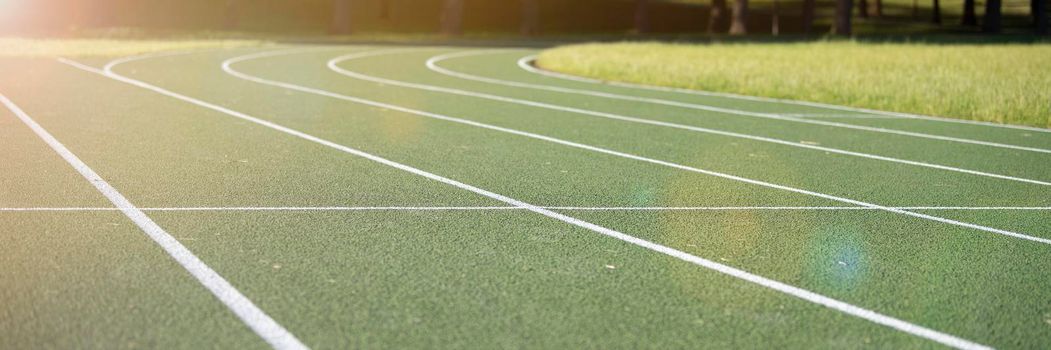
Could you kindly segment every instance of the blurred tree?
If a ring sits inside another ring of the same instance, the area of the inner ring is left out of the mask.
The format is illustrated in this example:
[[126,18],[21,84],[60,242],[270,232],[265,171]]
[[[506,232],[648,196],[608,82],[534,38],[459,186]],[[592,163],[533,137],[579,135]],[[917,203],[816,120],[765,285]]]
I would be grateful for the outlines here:
[[636,8],[634,14],[634,29],[636,33],[645,33],[649,32],[649,0],[635,0]]
[[881,0],[874,0],[873,3],[873,11],[872,15],[877,18],[879,18],[883,16],[883,1]]
[[835,21],[833,29],[834,34],[848,36],[852,34],[852,25],[851,21],[853,4],[853,0],[837,0],[835,12]]
[[1001,29],[1001,11],[1002,5],[1001,0],[986,0],[984,18],[983,16],[982,30],[987,33],[998,33]]
[[748,0],[735,0],[732,9],[732,16],[731,25],[729,31],[730,35],[740,35],[748,33],[747,32]]
[[[120,17],[117,10],[121,8],[121,2],[117,0],[107,0],[100,4],[97,0],[94,7],[97,12],[94,16],[94,20],[91,25],[98,28],[112,27],[121,25]],[[229,10],[229,2],[227,5]]]
[[240,0],[226,0],[225,4],[223,22],[223,29],[228,30],[233,30],[237,28],[239,24]]
[[869,5],[868,0],[858,0],[858,9],[859,13],[858,14],[860,18],[868,18],[869,16]]
[[390,0],[380,0],[380,3],[379,18],[385,20],[389,20],[390,18]]
[[461,35],[463,31],[462,27],[464,0],[445,0],[442,11],[441,20],[441,30],[443,34],[450,36],[456,36]]
[[707,33],[712,34],[723,32],[727,26],[727,17],[728,9],[726,0],[712,0],[711,7],[709,13],[709,20],[707,24]]
[[521,0],[522,8],[522,16],[520,30],[520,34],[526,36],[535,35],[539,33],[539,5],[538,0]]
[[351,18],[350,14],[351,8],[351,0],[333,0],[332,21],[330,28],[330,32],[334,34],[350,34],[352,30]]
[[975,0],[964,0],[963,16],[961,19],[961,24],[967,26],[975,26],[978,24],[975,9]]
[[780,32],[780,8],[778,0],[773,0],[771,16],[771,34],[777,36]]
[[815,0],[803,0],[802,9],[802,21],[803,31],[805,34],[809,34],[813,31],[813,26],[815,10]]
[[1039,4],[1036,3],[1040,0],[1031,0],[1029,1],[1030,5],[1030,14],[1032,17],[1034,21],[1036,24],[1038,11],[1036,11]]
[[931,22],[936,24],[940,24],[942,23],[940,3],[940,0],[933,0],[932,7],[932,13]]
[[1041,35],[1045,35],[1049,34],[1048,2],[1050,0],[1031,0],[1031,12],[1034,18],[1035,30],[1036,34]]

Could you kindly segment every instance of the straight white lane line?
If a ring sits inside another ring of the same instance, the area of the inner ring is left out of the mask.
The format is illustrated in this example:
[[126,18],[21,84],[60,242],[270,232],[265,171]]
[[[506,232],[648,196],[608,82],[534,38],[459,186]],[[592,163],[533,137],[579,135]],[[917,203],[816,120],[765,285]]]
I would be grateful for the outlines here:
[[[223,62],[224,70],[233,75],[255,82],[344,100],[409,113],[431,118],[449,121],[547,141],[573,147],[664,166],[728,179],[832,200],[843,203],[873,208],[929,220],[1032,241],[1045,244],[1051,244],[1051,239],[1043,238],[934,216],[826,194],[747,178],[626,153],[527,132],[429,112],[421,111],[340,94],[329,91],[269,80],[252,76],[238,72],[230,68],[231,64],[247,60],[283,55],[294,54],[295,50],[281,50],[241,56]],[[365,75],[340,68],[337,64],[348,57],[355,57],[363,53],[337,57],[328,62],[329,68],[339,73],[359,79],[393,85],[404,84],[399,82]]]
[[0,93],[0,102],[10,110],[35,133],[143,231],[248,326],[275,349],[308,349],[296,337],[270,317],[220,275],[212,269],[157,224],[81,160],[28,115],[5,96]]
[[[560,210],[582,210],[605,211],[712,211],[759,210],[787,210],[791,211],[798,210],[804,211],[809,210],[881,210],[881,208],[869,207],[847,206],[727,206],[725,207],[547,207],[545,208]],[[976,211],[985,210],[1051,210],[1051,207],[962,207],[930,206],[904,206],[902,207],[890,207],[895,209],[908,210],[972,210]]]
[[[885,315],[812,292],[804,289],[789,285],[732,267],[708,260],[665,246],[638,238],[527,203],[434,174],[326,140],[271,122],[207,102],[183,95],[140,81],[125,77],[110,71],[103,71],[77,64],[76,67],[190,103],[227,114],[231,116],[335,149],[462,189],[518,207],[524,208],[532,212],[660,253],[795,297],[882,325],[949,346],[964,349],[991,349],[986,346]],[[229,69],[229,60],[224,63],[224,68]]]
[[928,120],[932,121],[983,126],[989,127],[1002,128],[1051,133],[1051,129],[1040,128],[1025,126],[948,118],[878,110],[804,101],[753,96],[697,90],[646,85],[612,81],[606,81],[570,75],[541,69],[535,66],[536,55],[528,55],[516,61],[519,67],[530,72],[554,78],[595,84],[617,86],[629,88],[704,96],[719,97],[735,99],[807,106],[844,111],[868,113],[904,118]]
[[[503,206],[471,206],[449,207],[390,206],[356,207],[334,206],[312,207],[279,206],[281,207],[159,207],[139,208],[139,210],[146,212],[158,211],[162,212],[167,211],[207,212],[265,211],[273,211],[277,212],[284,211],[473,211],[496,210],[514,210],[522,208]],[[0,208],[0,212],[8,211],[13,212],[24,211],[28,212],[39,211],[43,212],[52,211],[118,211],[122,208],[100,207],[25,207],[23,208]]]
[[[354,77],[380,81],[390,84],[398,84],[408,87],[489,99],[605,118],[686,130],[752,140],[851,156],[943,170],[968,174],[1047,186],[1051,186],[1050,182],[960,168],[942,165],[851,151],[772,138],[660,121],[583,109],[543,103],[530,100],[523,100],[469,91],[395,81],[369,76],[358,73]],[[438,65],[441,61],[452,58],[476,55],[494,50],[459,52],[435,56],[426,61],[426,66],[433,71],[443,74],[459,78],[507,86],[595,96],[646,102],[662,103],[665,101],[638,97],[618,95],[509,81],[477,76],[449,70]],[[367,52],[351,56],[344,56],[347,60],[372,56],[385,53]]]
[[[332,211],[336,212],[341,211],[479,211],[522,210],[526,208],[503,206],[416,207],[410,206],[345,207],[341,206],[313,207],[303,207],[284,206],[280,207],[167,207],[137,208],[143,212],[160,211],[218,212],[229,211]],[[864,211],[881,210],[877,208],[850,206],[730,206],[714,207],[597,207],[575,206],[537,206],[541,208],[551,210],[594,211]],[[915,210],[974,211],[1051,211],[1051,207],[951,207],[929,206],[915,206],[911,207],[891,207],[896,209],[909,210]],[[62,212],[93,211],[119,211],[123,209],[114,207],[7,207],[0,208],[0,212]]]

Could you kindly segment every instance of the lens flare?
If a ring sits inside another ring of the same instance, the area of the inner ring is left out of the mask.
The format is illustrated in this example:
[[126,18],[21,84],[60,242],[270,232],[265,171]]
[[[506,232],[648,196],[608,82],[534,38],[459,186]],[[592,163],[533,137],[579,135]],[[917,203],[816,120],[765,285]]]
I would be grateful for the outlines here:
[[808,260],[807,268],[804,274],[809,282],[841,290],[854,290],[864,281],[868,267],[867,255],[860,243],[865,233],[864,228],[849,225],[835,225],[819,227],[815,230],[808,245]]

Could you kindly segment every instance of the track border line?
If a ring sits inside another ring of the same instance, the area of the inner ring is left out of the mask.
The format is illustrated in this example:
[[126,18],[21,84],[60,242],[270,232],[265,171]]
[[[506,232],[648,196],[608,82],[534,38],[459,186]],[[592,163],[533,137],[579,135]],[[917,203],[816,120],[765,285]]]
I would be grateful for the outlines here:
[[[1032,152],[1051,154],[1051,149],[1016,145],[931,134],[895,129],[868,126],[821,120],[790,117],[771,113],[752,112],[693,103],[674,101],[655,98],[646,98],[580,89],[564,88],[568,90],[577,90],[577,94],[596,95],[615,95],[619,97],[604,96],[608,98],[643,101],[647,102],[691,109],[753,117],[779,120],[832,127],[836,127],[871,132],[891,134],[944,141]],[[540,70],[520,61],[519,66],[532,72],[546,76],[559,78],[557,76],[546,74],[550,72]],[[534,56],[526,56],[524,60]]]
[[1051,133],[1051,129],[1046,129],[1028,126],[1008,124],[1001,124],[983,121],[967,120],[899,112],[895,112],[806,101],[755,96],[699,90],[658,86],[615,81],[605,81],[562,73],[541,69],[534,64],[537,57],[536,53],[520,58],[517,62],[518,66],[527,71],[549,77],[594,84],[615,86],[655,91],[681,93],[702,96],[717,97],[775,103],[791,104],[837,110],[878,114],[897,117],[951,123],[966,124],[989,127]]

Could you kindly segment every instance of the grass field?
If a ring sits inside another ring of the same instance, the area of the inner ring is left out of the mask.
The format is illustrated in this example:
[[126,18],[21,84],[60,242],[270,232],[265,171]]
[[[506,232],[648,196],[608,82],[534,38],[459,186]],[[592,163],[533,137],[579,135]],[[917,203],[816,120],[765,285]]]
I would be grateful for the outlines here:
[[810,101],[902,112],[1051,128],[1051,100],[1046,87],[1051,86],[1051,44],[910,44],[847,42],[820,42],[816,43],[703,45],[640,43],[571,45],[546,51],[539,56],[539,65],[552,70],[598,79]]
[[536,49],[398,46],[250,47],[209,49],[123,57],[0,57],[0,138],[8,151],[0,153],[0,301],[0,348],[523,348],[1048,348],[1051,342],[1051,131],[996,125],[843,108],[595,83],[538,71],[526,63]]

